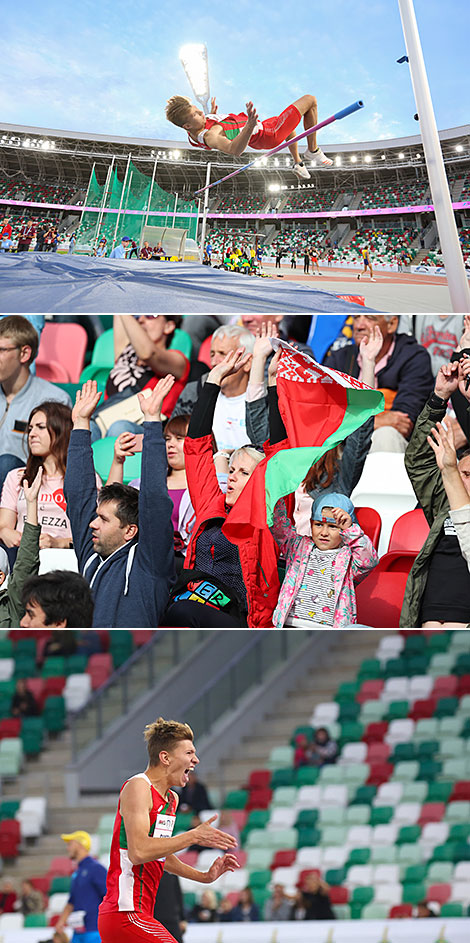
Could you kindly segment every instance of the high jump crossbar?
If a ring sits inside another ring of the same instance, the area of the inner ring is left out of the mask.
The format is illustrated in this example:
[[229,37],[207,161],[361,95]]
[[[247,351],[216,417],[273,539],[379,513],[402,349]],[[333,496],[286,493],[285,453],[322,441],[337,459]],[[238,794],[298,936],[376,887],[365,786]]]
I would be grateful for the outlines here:
[[[309,129],[305,130],[298,135],[288,141],[285,141],[271,150],[265,153],[262,157],[268,157],[273,155],[324,127],[357,111],[364,106],[363,101],[357,101],[341,110]],[[195,191],[195,195],[200,194],[239,174],[255,164],[261,158],[257,157],[233,172],[208,185]]]

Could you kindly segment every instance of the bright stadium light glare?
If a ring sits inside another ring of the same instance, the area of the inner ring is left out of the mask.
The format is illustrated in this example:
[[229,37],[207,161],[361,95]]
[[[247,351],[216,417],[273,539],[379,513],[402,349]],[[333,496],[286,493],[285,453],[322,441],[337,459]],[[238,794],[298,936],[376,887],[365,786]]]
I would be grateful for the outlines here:
[[180,158],[181,157],[181,153],[179,150],[175,150],[173,153],[173,156],[176,160]]
[[372,161],[372,157],[369,155],[365,155],[364,160],[366,163],[370,163]]
[[275,157],[273,162],[275,167],[278,167],[279,165],[279,159],[276,157]]
[[405,155],[403,152],[399,152],[398,157],[400,159],[404,159]]
[[356,163],[357,161],[357,157],[354,155],[352,155],[350,159],[352,163]]
[[206,44],[198,43],[185,44],[180,50],[179,58],[184,70],[194,95],[199,103],[203,106],[204,111],[207,113],[210,94],[208,71],[208,60]]
[[268,190],[271,192],[279,192],[281,188],[279,184],[275,183],[269,185]]
[[381,160],[385,160],[386,159],[386,155],[384,154],[381,155]]
[[459,153],[463,152],[463,146],[460,144],[459,144],[455,146],[456,153],[457,152]]
[[336,156],[335,161],[336,166],[341,166],[342,162],[342,158],[340,156]]

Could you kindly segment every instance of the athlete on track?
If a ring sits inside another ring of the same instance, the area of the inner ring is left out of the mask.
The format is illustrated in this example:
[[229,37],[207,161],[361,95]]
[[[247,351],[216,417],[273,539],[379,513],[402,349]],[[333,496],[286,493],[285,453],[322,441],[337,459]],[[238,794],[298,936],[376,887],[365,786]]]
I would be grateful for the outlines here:
[[[193,742],[193,732],[188,725],[159,718],[144,730],[150,762],[146,770],[127,781],[121,790],[113,834],[107,883],[107,892],[99,910],[98,929],[103,943],[135,943],[141,941],[164,943],[176,943],[173,936],[153,916],[156,893],[163,871],[209,885],[226,872],[235,870],[240,866],[235,856],[230,853],[238,844],[232,836],[213,827],[216,815],[206,822],[176,837],[172,837],[179,797],[169,787],[184,787],[189,780],[189,773],[199,762]],[[221,849],[229,853],[219,857],[207,872],[201,872],[181,862],[175,854],[192,844]]]
[[364,267],[362,273],[357,275],[357,280],[361,280],[361,275],[365,275],[368,269],[370,273],[370,280],[375,281],[373,274],[372,266],[369,253],[369,249],[366,247],[361,250],[363,261]]
[[[236,156],[241,155],[248,146],[257,150],[269,150],[284,142],[293,139],[295,130],[302,119],[306,130],[315,126],[318,122],[317,99],[312,95],[303,95],[278,116],[260,121],[252,101],[246,104],[246,113],[218,115],[215,97],[211,101],[211,114],[206,116],[202,110],[191,103],[190,99],[183,96],[174,96],[167,101],[166,116],[169,121],[187,131],[189,142],[194,146],[209,150],[214,149]],[[303,155],[315,167],[329,167],[334,162],[325,155],[316,144],[316,132],[307,137],[308,148]],[[300,156],[297,143],[288,146],[294,161],[292,169],[299,179],[310,179],[310,174]]]

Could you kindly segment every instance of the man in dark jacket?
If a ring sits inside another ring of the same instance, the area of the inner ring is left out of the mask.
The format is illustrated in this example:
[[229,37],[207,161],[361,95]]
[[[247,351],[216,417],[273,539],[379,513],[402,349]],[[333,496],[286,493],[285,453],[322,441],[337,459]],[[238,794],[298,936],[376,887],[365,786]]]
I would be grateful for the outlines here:
[[414,424],[433,388],[434,382],[429,353],[409,335],[397,333],[399,317],[395,315],[374,315],[365,314],[353,316],[353,343],[331,353],[324,361],[327,366],[359,379],[363,371],[358,348],[362,339],[369,335],[375,324],[379,325],[383,338],[383,346],[376,359],[376,385],[384,394],[386,411],[375,417],[375,429],[372,439],[371,451],[382,451],[405,452]]
[[90,430],[90,419],[101,397],[95,381],[88,381],[78,395],[72,416],[74,424],[69,447],[64,491],[80,571],[89,582],[94,594],[95,605],[93,626],[98,627],[125,627],[156,628],[165,608],[174,577],[173,528],[171,522],[172,505],[167,488],[167,457],[161,422],[161,404],[174,383],[174,377],[168,376],[160,380],[150,396],[139,395],[144,421],[141,486],[140,492],[120,484],[108,485],[97,494]]

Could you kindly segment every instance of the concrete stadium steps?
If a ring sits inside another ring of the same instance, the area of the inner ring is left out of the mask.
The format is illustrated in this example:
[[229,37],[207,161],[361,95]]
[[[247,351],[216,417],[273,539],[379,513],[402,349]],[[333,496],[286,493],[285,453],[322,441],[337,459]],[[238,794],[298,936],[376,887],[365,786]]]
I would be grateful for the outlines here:
[[[252,735],[241,743],[228,762],[222,765],[221,776],[225,791],[242,787],[247,781],[251,770],[267,768],[271,749],[276,746],[288,742],[295,727],[307,722],[316,705],[333,698],[341,682],[355,679],[361,662],[368,657],[373,657],[381,638],[391,632],[379,630],[351,630],[343,633],[341,640],[325,656],[317,668],[313,669],[287,697],[280,702],[275,711],[261,719],[254,729]],[[208,780],[207,785],[220,788],[220,781],[215,777]],[[200,777],[204,779],[203,770]]]

